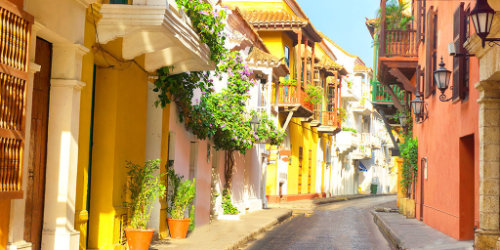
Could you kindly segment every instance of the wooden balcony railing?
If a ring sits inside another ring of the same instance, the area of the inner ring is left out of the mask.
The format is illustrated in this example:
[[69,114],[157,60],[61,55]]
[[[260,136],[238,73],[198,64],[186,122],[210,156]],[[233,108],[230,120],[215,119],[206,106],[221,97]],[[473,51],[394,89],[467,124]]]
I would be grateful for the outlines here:
[[[313,111],[313,104],[307,101],[306,100],[307,93],[301,88],[297,88],[297,85],[286,85],[282,84],[277,86],[278,90],[278,104],[283,105],[301,105],[310,110]],[[300,91],[300,99],[299,99],[297,91]],[[274,90],[275,92],[276,90],[276,84]]]
[[[387,90],[388,86],[384,85],[377,81],[373,81],[372,84],[372,103],[375,104],[392,104],[393,102],[390,94]],[[401,103],[403,103],[404,99],[405,91],[402,89],[397,85],[391,85],[391,87],[393,91],[397,96]]]
[[26,101],[26,89],[28,78],[28,72],[29,46],[31,25],[33,21],[33,17],[19,9],[8,1],[0,0],[0,101],[0,199],[7,199],[22,198],[22,172],[24,148],[24,136]]
[[397,57],[395,56],[404,57],[417,57],[416,36],[416,30],[385,30],[385,38],[385,44],[381,44],[380,49],[383,50],[379,52],[379,56],[392,57]]
[[335,127],[338,125],[337,118],[334,111],[316,111],[315,113],[314,111],[315,120],[317,116],[317,120],[320,121],[322,127],[323,126],[331,127]]

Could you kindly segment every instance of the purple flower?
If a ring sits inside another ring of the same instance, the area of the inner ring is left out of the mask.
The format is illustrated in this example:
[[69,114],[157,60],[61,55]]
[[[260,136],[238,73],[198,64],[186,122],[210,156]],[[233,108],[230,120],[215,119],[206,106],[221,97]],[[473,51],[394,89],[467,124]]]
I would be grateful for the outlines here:
[[209,15],[209,13],[205,11],[200,11],[197,13],[204,15]]
[[205,91],[201,91],[201,94],[204,95],[205,93]]
[[256,135],[255,134],[254,138],[257,142],[259,139],[260,138]]
[[209,126],[212,127],[213,126],[210,122]]
[[226,125],[224,123],[222,126],[221,124],[221,129],[225,127]]

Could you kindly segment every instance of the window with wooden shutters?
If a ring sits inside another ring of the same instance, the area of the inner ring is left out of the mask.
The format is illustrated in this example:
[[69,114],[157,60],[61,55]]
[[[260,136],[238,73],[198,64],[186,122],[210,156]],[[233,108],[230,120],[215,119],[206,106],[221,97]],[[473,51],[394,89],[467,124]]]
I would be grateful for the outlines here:
[[426,0],[416,0],[416,4],[417,6],[415,16],[416,16],[417,32],[416,40],[417,44],[424,41],[425,39],[425,35],[426,27],[425,22],[426,24]]
[[425,83],[424,91],[425,97],[430,96],[434,91],[433,71],[435,70],[435,59],[434,59],[436,51],[436,44],[435,29],[436,31],[435,20],[436,14],[431,5],[427,13],[427,28],[428,26],[426,37],[428,38],[425,42],[425,56],[426,60],[425,71]]
[[25,128],[26,94],[26,89],[28,78],[29,46],[31,25],[33,22],[33,17],[22,11],[12,3],[5,0],[0,0],[0,105],[0,199],[9,199],[22,198],[23,193],[22,188],[22,173],[24,146]]
[[466,61],[463,55],[466,54],[465,49],[463,46],[466,38],[466,14],[464,10],[464,4],[462,1],[454,13],[454,18],[453,41],[457,55],[453,59],[453,101],[464,99],[468,90],[465,86],[466,65]]

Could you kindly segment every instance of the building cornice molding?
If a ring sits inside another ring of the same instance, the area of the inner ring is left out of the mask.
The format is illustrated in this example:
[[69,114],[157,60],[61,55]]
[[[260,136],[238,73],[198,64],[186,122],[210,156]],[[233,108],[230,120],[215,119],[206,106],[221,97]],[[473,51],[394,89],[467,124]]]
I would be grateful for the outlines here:
[[99,39],[99,43],[104,44],[119,37],[123,38],[122,54],[124,59],[132,59],[138,56],[145,54],[145,66],[146,70],[152,72],[164,66],[175,66],[174,71],[178,74],[180,69],[188,71],[201,70],[209,70],[215,67],[210,58],[210,50],[201,40],[193,28],[190,20],[182,11],[178,11],[177,6],[168,5],[164,6],[130,5],[121,5],[103,4],[100,10],[102,17],[97,24],[97,31]]

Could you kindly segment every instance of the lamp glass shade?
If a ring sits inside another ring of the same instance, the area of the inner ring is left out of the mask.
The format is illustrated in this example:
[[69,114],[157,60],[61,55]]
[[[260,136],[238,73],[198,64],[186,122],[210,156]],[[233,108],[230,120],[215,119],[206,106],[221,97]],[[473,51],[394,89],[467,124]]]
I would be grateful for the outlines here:
[[420,116],[422,114],[423,104],[423,100],[417,95],[411,102],[412,108],[415,115]]
[[250,121],[251,126],[253,131],[256,132],[258,128],[258,126],[260,123],[259,119],[258,119],[257,115],[253,115],[251,120]]
[[436,85],[439,90],[444,91],[447,89],[448,89],[451,73],[451,71],[450,71],[443,67],[444,68],[440,68],[434,72],[434,78]]
[[476,5],[474,9],[472,10],[470,15],[476,30],[477,35],[483,39],[487,37],[490,32],[492,25],[493,19],[495,12],[489,5],[486,0],[478,0]]

